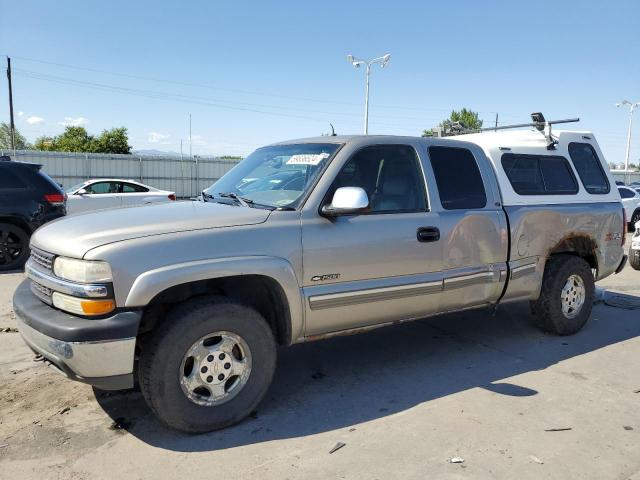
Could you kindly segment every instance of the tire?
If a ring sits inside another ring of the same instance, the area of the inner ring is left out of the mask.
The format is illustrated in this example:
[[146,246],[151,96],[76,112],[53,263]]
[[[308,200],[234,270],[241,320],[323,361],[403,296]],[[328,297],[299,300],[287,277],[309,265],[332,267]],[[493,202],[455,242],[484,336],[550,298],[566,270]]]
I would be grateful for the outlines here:
[[29,243],[29,235],[21,228],[12,224],[0,223],[0,271],[5,271],[19,269],[23,267],[30,254]]
[[635,226],[636,222],[640,221],[640,209],[637,210],[636,209],[632,215],[632,216],[630,221],[628,230],[631,231],[635,231]]
[[630,249],[629,252],[629,262],[631,266],[634,270],[640,270],[640,250],[636,249]]
[[[241,421],[255,409],[266,393],[274,374],[276,362],[276,344],[272,331],[263,317],[253,309],[236,303],[224,297],[207,297],[187,301],[174,307],[160,325],[141,341],[141,349],[138,374],[141,391],[146,402],[159,419],[171,428],[188,433],[202,433],[220,429]],[[200,376],[201,369],[208,364],[211,373],[219,378],[229,372],[235,372],[240,362],[238,352],[242,352],[244,365],[250,364],[249,373],[234,376],[230,373],[227,379],[217,385],[205,382],[218,381],[212,376]],[[231,369],[223,370],[230,364],[218,359],[222,344],[217,339],[228,339],[232,336],[239,338],[238,343],[223,361],[228,362],[230,355],[235,355]],[[199,350],[205,343],[212,354],[206,353],[204,359],[197,356],[198,349],[190,358],[186,354],[197,345]],[[219,400],[215,400],[214,388],[226,389],[230,383],[233,387]],[[194,388],[182,385],[190,378],[206,386]],[[206,406],[204,402],[216,402]],[[220,332],[223,336],[211,335]]]
[[[543,279],[540,297],[532,306],[532,311],[537,326],[544,331],[560,335],[570,335],[579,331],[586,323],[591,313],[595,287],[593,273],[588,263],[580,257],[569,255],[559,255],[551,258],[547,263]],[[563,301],[563,289],[568,285],[574,287],[565,294],[569,301]],[[583,292],[581,303],[575,299],[580,296],[579,291]],[[563,305],[570,310],[566,314],[563,310]],[[569,278],[573,278],[570,285]],[[567,306],[574,305],[573,309]]]

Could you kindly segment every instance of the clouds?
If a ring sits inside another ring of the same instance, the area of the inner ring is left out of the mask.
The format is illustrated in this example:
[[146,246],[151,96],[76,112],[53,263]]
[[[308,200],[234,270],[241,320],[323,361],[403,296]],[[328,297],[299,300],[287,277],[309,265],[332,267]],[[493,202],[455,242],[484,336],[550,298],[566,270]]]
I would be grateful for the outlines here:
[[77,127],[84,126],[89,123],[88,119],[84,117],[64,117],[64,121],[58,123],[61,125],[66,127],[71,126]]
[[[37,116],[30,116],[26,118],[26,122],[30,125],[39,125],[44,123],[45,119],[41,117]],[[20,113],[23,113],[19,111],[19,115],[19,116],[23,116]]]
[[149,132],[148,137],[148,141],[149,143],[160,144],[169,144],[170,142],[165,141],[171,136],[169,135],[156,132]]

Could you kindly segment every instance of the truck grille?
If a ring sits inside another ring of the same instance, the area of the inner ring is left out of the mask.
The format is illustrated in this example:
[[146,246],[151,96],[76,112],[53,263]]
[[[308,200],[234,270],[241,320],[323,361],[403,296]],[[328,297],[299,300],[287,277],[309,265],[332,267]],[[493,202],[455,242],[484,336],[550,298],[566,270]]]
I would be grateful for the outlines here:
[[39,250],[31,249],[31,257],[33,261],[48,271],[52,270],[53,259],[54,257],[53,255]]
[[34,294],[39,298],[49,304],[53,303],[51,297],[53,292],[51,289],[32,280],[31,281],[31,289]]

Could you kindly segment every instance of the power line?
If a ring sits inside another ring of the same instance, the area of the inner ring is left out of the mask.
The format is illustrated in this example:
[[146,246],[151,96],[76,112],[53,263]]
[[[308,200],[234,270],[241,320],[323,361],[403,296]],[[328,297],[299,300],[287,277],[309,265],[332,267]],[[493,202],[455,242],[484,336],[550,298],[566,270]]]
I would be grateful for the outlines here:
[[[175,80],[151,77],[80,66],[25,57],[17,56],[11,58],[19,59],[24,61],[37,63],[59,67],[110,75],[126,78],[193,87],[224,91],[260,96],[266,96],[294,100],[326,104],[328,103],[360,107],[361,103],[338,101],[334,100],[305,97],[301,97],[264,92],[246,90],[215,86],[208,84],[197,83]],[[380,105],[376,104],[375,108],[421,111],[451,112],[451,108],[414,107],[410,107],[398,105]],[[476,111],[479,113],[494,115],[498,112],[492,111]]]

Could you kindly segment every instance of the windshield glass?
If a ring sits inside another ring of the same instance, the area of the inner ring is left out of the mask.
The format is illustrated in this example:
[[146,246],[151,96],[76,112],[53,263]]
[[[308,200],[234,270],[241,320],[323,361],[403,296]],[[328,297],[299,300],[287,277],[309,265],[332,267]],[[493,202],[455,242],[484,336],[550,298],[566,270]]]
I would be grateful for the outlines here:
[[73,193],[82,187],[86,182],[82,182],[67,189],[66,192],[69,193]]
[[204,192],[208,196],[219,198],[221,193],[232,193],[251,201],[256,204],[274,207],[296,207],[298,202],[309,188],[319,173],[338,149],[340,144],[326,144],[310,143],[306,144],[279,145],[260,148],[251,154]]

